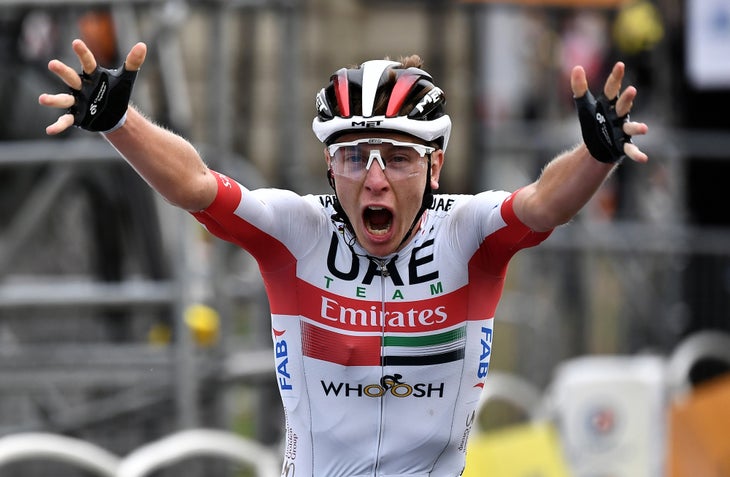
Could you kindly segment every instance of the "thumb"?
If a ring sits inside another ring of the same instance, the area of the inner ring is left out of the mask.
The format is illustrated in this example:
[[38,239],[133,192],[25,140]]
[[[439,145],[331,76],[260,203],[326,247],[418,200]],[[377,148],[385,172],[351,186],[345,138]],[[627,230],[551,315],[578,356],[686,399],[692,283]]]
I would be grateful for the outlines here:
[[588,86],[585,71],[582,66],[576,66],[572,69],[571,76],[571,86],[574,98],[579,98],[585,95],[588,90]]
[[145,60],[146,55],[147,51],[147,47],[145,43],[139,42],[132,47],[126,58],[124,66],[127,71],[135,71],[139,70]]

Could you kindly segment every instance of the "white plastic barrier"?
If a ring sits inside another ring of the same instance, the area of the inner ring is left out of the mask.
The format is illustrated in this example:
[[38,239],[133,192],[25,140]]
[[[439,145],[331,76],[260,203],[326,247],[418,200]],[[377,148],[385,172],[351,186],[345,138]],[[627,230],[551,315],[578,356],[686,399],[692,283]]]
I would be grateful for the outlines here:
[[116,477],[143,477],[168,465],[176,463],[189,458],[203,456],[212,456],[221,457],[249,465],[254,468],[257,476],[262,477],[275,477],[280,475],[280,462],[269,449],[257,443],[224,431],[199,429],[181,431],[146,445],[137,449],[120,462]]
[[0,438],[0,468],[10,463],[41,458],[61,461],[84,469],[98,475],[106,477],[115,477],[120,460],[117,456],[99,447],[85,441],[65,436],[45,433],[21,433]]
[[591,356],[573,359],[559,366],[548,393],[551,411],[556,416],[563,448],[574,477],[660,477],[664,475],[664,466],[666,423],[665,359],[655,356]]

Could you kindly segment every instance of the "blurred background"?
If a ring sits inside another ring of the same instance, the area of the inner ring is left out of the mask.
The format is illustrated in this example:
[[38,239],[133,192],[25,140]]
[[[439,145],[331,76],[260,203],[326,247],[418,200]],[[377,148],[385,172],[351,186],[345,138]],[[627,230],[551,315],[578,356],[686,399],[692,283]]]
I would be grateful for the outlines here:
[[[635,141],[650,157],[648,165],[624,164],[574,222],[556,231],[543,245],[515,257],[498,313],[492,367],[496,400],[479,418],[484,433],[540,418],[549,421],[573,475],[586,475],[569,423],[603,437],[599,454],[613,462],[643,456],[644,470],[612,470],[590,476],[730,475],[730,449],[719,450],[709,459],[726,459],[706,473],[683,474],[668,464],[673,405],[707,381],[717,382],[728,369],[730,318],[730,203],[725,195],[730,169],[730,8],[729,0],[189,0],[1,0],[0,5],[0,94],[4,108],[0,123],[0,476],[113,476],[121,458],[187,429],[212,429],[226,432],[192,440],[256,446],[252,454],[280,456],[283,423],[274,374],[267,303],[255,263],[244,252],[210,237],[192,218],[158,198],[101,137],[75,129],[51,138],[44,130],[59,115],[37,105],[38,94],[65,90],[46,68],[53,57],[77,67],[70,40],[83,37],[104,67],[117,67],[135,41],[146,41],[150,52],[134,89],[133,102],[157,122],[191,139],[211,166],[250,187],[275,186],[310,194],[328,192],[321,145],[311,132],[315,95],[335,70],[370,59],[420,54],[436,82],[445,90],[454,127],[440,191],[469,194],[486,189],[513,190],[535,179],[548,160],[581,140],[568,80],[572,66],[583,65],[595,94],[616,60],[627,63],[626,82],[640,89],[631,118],[650,124],[650,134]],[[255,465],[173,445],[182,455],[154,466],[147,461],[126,475],[195,476],[255,475]],[[648,435],[626,447],[626,427],[632,412],[653,418],[640,426]],[[592,414],[561,396],[594,398],[597,391],[603,407]],[[625,385],[647,392],[611,392]],[[95,449],[71,450],[86,442]],[[55,435],[69,441],[43,441]]]

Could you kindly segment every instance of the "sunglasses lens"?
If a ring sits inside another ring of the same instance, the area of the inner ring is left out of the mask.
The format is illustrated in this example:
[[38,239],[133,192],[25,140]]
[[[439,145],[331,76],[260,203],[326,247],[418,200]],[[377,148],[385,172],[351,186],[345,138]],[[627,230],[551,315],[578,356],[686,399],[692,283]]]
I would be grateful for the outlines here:
[[421,174],[425,169],[427,158],[417,149],[418,145],[408,145],[408,143],[387,143],[382,140],[375,144],[373,140],[362,140],[355,143],[346,143],[334,144],[330,146],[330,153],[332,160],[333,173],[339,175],[354,179],[360,179],[364,177],[369,169],[374,165],[381,167],[388,180],[398,181]]

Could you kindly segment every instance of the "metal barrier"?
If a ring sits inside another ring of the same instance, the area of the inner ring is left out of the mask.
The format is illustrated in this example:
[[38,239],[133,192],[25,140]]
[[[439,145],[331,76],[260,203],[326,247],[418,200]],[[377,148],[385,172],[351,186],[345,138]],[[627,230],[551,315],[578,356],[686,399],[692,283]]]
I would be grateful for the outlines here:
[[279,470],[280,466],[277,459],[269,449],[257,443],[224,431],[198,429],[182,431],[173,434],[155,442],[146,445],[134,451],[121,462],[116,477],[143,477],[163,467],[189,458],[203,456],[212,456],[221,457],[249,465],[255,470],[257,476],[264,477],[273,477],[280,474]]
[[21,461],[37,459],[51,459],[70,464],[103,477],[144,477],[166,466],[188,459],[205,456],[219,457],[246,465],[253,469],[257,477],[274,477],[280,475],[278,459],[270,449],[256,442],[225,431],[206,429],[192,429],[178,432],[136,449],[125,458],[121,458],[91,443],[74,438],[50,433],[26,433],[7,436],[0,439],[0,469],[9,464]]
[[74,438],[46,433],[23,433],[0,438],[0,468],[14,462],[42,458],[48,458],[65,462],[104,477],[115,477],[120,460],[117,456],[93,444]]

